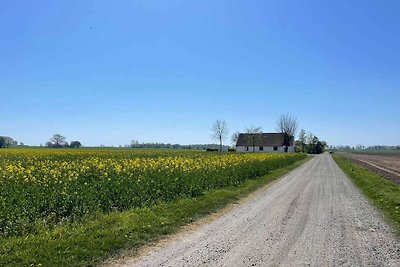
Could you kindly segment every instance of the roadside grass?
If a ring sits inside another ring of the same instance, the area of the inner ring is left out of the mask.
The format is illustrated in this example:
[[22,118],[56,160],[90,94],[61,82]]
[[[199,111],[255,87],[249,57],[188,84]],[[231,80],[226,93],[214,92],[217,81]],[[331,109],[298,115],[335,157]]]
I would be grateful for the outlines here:
[[344,157],[346,156],[334,154],[333,157],[335,161],[339,166],[352,180],[370,200],[374,204],[383,212],[389,223],[393,225],[398,237],[400,237],[400,186],[378,174],[371,171],[357,164],[351,160]]
[[71,223],[56,227],[52,230],[44,229],[36,235],[4,238],[0,239],[0,266],[92,266],[100,264],[109,258],[117,255],[126,250],[130,250],[134,254],[141,246],[149,244],[177,231],[183,226],[212,213],[232,203],[305,163],[309,157],[288,166],[275,170],[264,176],[248,181],[236,187],[232,186],[207,192],[202,196],[195,198],[186,198],[164,203],[159,203],[151,207],[134,209],[122,212],[115,212],[107,214],[98,214],[87,219],[82,223]]

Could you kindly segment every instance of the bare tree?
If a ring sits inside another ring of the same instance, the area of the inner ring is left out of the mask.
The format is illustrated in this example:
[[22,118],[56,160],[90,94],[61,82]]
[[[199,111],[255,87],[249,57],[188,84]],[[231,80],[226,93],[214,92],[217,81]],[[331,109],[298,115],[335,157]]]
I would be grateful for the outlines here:
[[228,129],[227,124],[225,120],[216,120],[213,125],[212,128],[212,132],[213,132],[211,136],[214,140],[219,141],[220,147],[220,152],[222,152],[222,147],[223,141],[226,137],[228,133]]
[[49,141],[52,147],[62,147],[67,145],[68,143],[66,141],[66,137],[63,136],[59,134],[54,134],[52,138],[51,137]]
[[247,133],[251,133],[258,134],[262,133],[262,127],[259,126],[257,127],[253,125],[248,126],[250,127],[245,128],[245,132]]
[[284,134],[284,139],[283,144],[285,147],[285,152],[288,152],[288,148],[290,145],[291,140],[293,139],[296,133],[298,125],[297,119],[288,114],[282,114],[278,121],[277,128],[277,129],[280,133]]
[[262,128],[260,126],[256,127],[252,125],[248,127],[245,130],[246,133],[250,134],[251,138],[252,138],[252,142],[253,152],[255,151],[255,140],[257,136],[262,134]]
[[236,146],[239,136],[240,133],[239,132],[235,132],[231,137],[231,141],[234,147],[235,146]]

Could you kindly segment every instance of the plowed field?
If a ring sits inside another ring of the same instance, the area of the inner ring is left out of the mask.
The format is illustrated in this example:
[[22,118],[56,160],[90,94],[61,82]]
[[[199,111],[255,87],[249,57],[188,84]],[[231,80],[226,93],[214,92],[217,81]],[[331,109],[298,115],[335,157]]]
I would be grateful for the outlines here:
[[377,172],[381,174],[387,178],[399,184],[400,184],[400,155],[398,154],[391,155],[381,154],[368,154],[350,153],[346,153],[345,156],[353,160],[354,160],[361,165],[373,171]]

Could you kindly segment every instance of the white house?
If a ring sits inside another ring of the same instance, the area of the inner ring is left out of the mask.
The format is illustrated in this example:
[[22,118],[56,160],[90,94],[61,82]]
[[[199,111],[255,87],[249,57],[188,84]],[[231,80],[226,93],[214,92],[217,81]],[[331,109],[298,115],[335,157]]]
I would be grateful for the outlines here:
[[[284,141],[284,134],[280,133],[261,133],[257,134],[245,133],[240,133],[237,141],[236,148],[236,152],[285,152],[285,146],[283,145]],[[295,150],[294,140],[293,136],[290,142],[290,146],[288,146],[288,152],[294,152]]]

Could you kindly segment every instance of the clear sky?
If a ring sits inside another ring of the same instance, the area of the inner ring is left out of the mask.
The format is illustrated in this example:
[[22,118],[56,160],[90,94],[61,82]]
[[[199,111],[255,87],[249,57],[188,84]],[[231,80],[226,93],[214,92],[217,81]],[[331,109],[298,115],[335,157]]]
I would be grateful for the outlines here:
[[6,135],[28,144],[44,144],[55,132],[65,135],[68,141],[79,139],[84,145],[111,145],[128,144],[132,138],[143,142],[197,143],[210,143],[211,125],[217,119],[226,119],[232,134],[250,125],[261,126],[265,132],[274,132],[278,118],[283,113],[289,113],[297,117],[300,126],[333,145],[379,144],[398,145],[400,141],[400,0],[322,1],[318,0],[302,1],[275,0],[251,1],[180,1],[176,0],[82,1],[30,1],[0,0],[0,135]]

